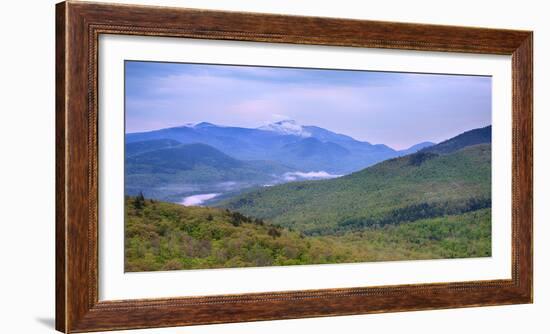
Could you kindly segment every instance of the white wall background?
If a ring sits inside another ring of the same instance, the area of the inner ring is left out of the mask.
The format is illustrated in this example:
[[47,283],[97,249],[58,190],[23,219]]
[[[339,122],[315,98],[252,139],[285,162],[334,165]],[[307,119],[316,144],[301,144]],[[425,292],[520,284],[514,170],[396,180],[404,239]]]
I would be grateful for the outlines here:
[[[4,1],[0,6],[1,43],[0,60],[0,256],[1,265],[0,286],[0,333],[53,333],[54,301],[54,70],[54,0]],[[266,0],[262,1],[230,0],[221,1],[209,0],[127,0],[132,3],[180,6],[202,8],[385,20],[535,30],[535,304],[529,305],[507,306],[293,320],[133,331],[125,333],[282,333],[314,332],[321,333],[343,332],[348,333],[378,332],[393,333],[482,333],[548,333],[549,327],[546,317],[550,308],[550,270],[547,265],[550,252],[550,214],[545,205],[548,201],[550,160],[547,155],[545,143],[550,142],[550,115],[550,95],[546,91],[550,89],[550,68],[550,26],[544,1],[531,0],[515,1],[498,0],[478,1],[396,0],[376,1]]]

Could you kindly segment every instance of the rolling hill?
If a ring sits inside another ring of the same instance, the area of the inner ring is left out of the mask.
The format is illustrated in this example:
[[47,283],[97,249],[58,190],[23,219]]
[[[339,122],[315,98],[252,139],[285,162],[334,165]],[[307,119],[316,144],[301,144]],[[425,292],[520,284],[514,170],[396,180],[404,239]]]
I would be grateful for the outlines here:
[[[125,187],[127,195],[135,195],[142,191],[146,196],[163,200],[179,201],[183,196],[199,192],[213,192],[226,191],[232,188],[249,187],[257,184],[273,182],[278,179],[278,175],[291,171],[288,167],[272,161],[242,161],[231,157],[210,146],[203,144],[180,144],[180,145],[145,151],[141,153],[128,156],[125,162]],[[130,147],[137,146],[144,148],[150,148],[166,141],[153,140],[149,141],[129,143]],[[170,146],[175,142],[170,141]]]
[[425,150],[409,155],[388,160],[355,173],[329,180],[297,182],[252,191],[221,202],[219,206],[301,231],[309,235],[342,233],[351,230],[358,230],[368,227],[377,227],[449,215],[458,215],[489,207],[491,203],[491,144],[481,144],[462,147],[460,136],[449,141],[452,145],[446,144],[435,151],[447,153],[440,154]]
[[470,130],[435,145],[424,148],[420,151],[424,152],[428,152],[440,154],[445,154],[454,152],[462,148],[473,145],[480,144],[484,144],[491,143],[492,133],[492,126],[486,126],[486,127]]
[[125,260],[124,271],[129,272],[167,270],[269,266],[379,261],[474,257],[491,256],[491,234],[490,209],[483,209],[461,215],[419,220],[411,223],[353,232],[338,236],[307,236],[297,231],[270,225],[260,219],[251,218],[228,210],[205,207],[190,207],[128,196],[125,201]]
[[180,171],[195,169],[203,166],[214,167],[222,169],[230,169],[244,167],[245,163],[229,156],[207,145],[201,144],[190,144],[186,145],[181,145],[144,152],[144,153],[132,156],[126,159],[127,165],[126,170],[128,174],[141,173],[176,173]]
[[157,140],[142,141],[136,142],[132,142],[125,145],[125,155],[127,158],[135,155],[151,151],[162,149],[169,148],[181,145],[181,143],[177,141],[169,139],[155,139]]

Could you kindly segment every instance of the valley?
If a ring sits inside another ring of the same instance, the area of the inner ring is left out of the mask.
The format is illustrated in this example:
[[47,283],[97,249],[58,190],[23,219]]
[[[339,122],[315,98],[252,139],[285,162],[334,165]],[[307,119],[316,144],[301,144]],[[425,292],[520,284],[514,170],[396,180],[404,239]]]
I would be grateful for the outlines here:
[[470,130],[438,143],[424,142],[400,152],[383,145],[374,145],[316,127],[300,126],[293,122],[256,129],[221,127],[208,123],[127,135],[125,175],[126,179],[126,270],[137,271],[358,262],[491,256],[491,126]]
[[235,127],[219,126],[204,122],[197,124],[140,133],[131,133],[126,135],[125,183],[125,194],[136,195],[142,191],[147,197],[178,203],[185,197],[207,193],[219,193],[215,201],[205,202],[210,204],[255,188],[268,187],[289,182],[330,179],[354,172],[393,157],[410,154],[434,144],[430,142],[422,142],[406,150],[396,151],[385,145],[358,141],[348,136],[335,133],[319,127],[298,125],[295,121],[282,121],[254,129]]
[[470,205],[474,208],[490,206],[491,190],[490,175],[491,150],[489,144],[481,144],[467,147],[445,155],[432,154],[421,152],[403,157],[391,159],[361,171],[330,180],[296,182],[250,191],[222,202],[218,206],[271,221],[276,224],[297,229],[308,234],[329,234],[355,227],[394,224],[406,220],[428,217],[432,215],[429,211],[445,214],[442,210],[453,212],[467,212]]

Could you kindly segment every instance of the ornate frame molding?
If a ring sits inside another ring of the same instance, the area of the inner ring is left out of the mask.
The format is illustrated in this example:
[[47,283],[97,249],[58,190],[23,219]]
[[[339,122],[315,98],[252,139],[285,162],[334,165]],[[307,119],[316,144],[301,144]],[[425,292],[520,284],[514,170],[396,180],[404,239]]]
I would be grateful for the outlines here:
[[[524,31],[458,27],[371,21],[196,10],[176,8],[118,5],[67,1],[56,5],[56,188],[56,329],[65,332],[92,331],[310,317],[526,303],[532,303],[532,179],[533,146],[532,139],[533,69],[532,32]],[[459,52],[512,55],[513,160],[512,165],[512,279],[450,283],[423,284],[229,295],[117,301],[98,301],[97,214],[98,210],[97,157],[98,150],[97,113],[98,38],[102,34],[111,34],[250,41],[450,52]]]

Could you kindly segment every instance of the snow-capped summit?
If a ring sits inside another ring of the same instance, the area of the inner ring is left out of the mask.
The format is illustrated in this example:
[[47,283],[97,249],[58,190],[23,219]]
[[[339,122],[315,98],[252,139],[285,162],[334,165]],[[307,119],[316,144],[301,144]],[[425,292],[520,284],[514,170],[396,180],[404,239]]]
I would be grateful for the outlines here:
[[286,135],[293,135],[303,137],[310,137],[312,134],[305,129],[294,120],[285,120],[265,125],[259,128],[260,130],[271,131],[281,134]]

